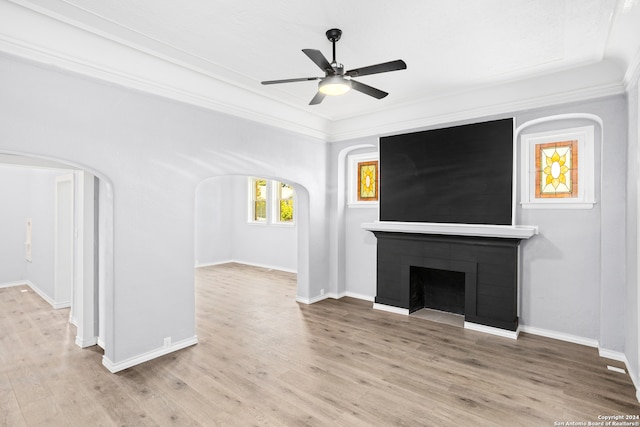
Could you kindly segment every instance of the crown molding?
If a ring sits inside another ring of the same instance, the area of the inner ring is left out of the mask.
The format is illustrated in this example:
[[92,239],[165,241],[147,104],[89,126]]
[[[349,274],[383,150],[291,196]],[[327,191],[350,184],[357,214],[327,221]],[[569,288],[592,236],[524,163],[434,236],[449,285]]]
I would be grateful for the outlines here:
[[248,89],[239,85],[234,85],[204,70],[143,50],[119,40],[108,38],[104,35],[75,25],[14,2],[0,1],[0,16],[12,18],[0,25],[0,52],[75,73],[155,95],[295,132],[323,140],[329,139],[326,131],[327,119],[267,97],[252,92]]
[[638,50],[627,70],[624,77],[624,85],[627,92],[635,85],[640,81],[640,50]]
[[230,81],[209,71],[141,48],[64,19],[32,8],[20,0],[0,1],[0,52],[121,86],[286,130],[330,142],[390,134],[451,122],[489,116],[624,93],[632,83],[637,82],[640,71],[640,53],[618,83],[605,77],[614,74],[609,64],[598,64],[585,68],[586,72],[572,70],[519,81],[506,81],[501,84],[407,103],[383,110],[336,120],[331,120],[282,101],[253,92],[250,88]]
[[[438,124],[469,120],[474,118],[509,114],[516,112],[566,103],[576,102],[616,95],[625,93],[625,89],[622,83],[610,83],[599,86],[552,94],[546,96],[518,99],[497,99],[490,91],[480,94],[471,95],[461,102],[442,103],[432,100],[426,100],[410,107],[406,106],[382,113],[389,118],[372,116],[359,118],[354,118],[340,122],[333,122],[328,133],[331,137],[330,142],[336,142],[376,135],[384,136],[409,130],[417,130]],[[473,103],[478,104],[472,99],[480,97],[487,99],[493,99],[494,103],[473,107]],[[392,115],[396,120],[388,120]]]

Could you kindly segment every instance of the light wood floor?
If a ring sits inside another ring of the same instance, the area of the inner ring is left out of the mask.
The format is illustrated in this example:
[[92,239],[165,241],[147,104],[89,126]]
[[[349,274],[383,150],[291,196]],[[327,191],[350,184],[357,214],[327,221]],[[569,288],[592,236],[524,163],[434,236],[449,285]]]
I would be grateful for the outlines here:
[[68,310],[54,310],[27,287],[0,289],[0,425],[7,426],[130,426],[163,425],[300,426],[304,425],[345,426],[423,425],[430,426],[554,426],[554,422],[597,421],[599,415],[640,415],[640,411],[629,376],[608,370],[607,365],[622,365],[599,357],[595,349],[524,334],[517,342],[426,320],[371,310],[371,303],[348,298],[325,301],[308,306],[295,303],[295,275],[235,264],[197,269],[197,345],[112,375],[101,364],[101,350],[97,347],[82,350],[74,345],[75,328],[68,323]]

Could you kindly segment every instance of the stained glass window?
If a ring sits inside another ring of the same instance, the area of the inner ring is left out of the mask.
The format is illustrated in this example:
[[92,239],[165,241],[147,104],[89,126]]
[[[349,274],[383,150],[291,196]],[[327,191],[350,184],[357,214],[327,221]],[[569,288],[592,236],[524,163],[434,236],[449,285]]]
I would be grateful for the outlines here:
[[357,199],[360,201],[378,201],[378,161],[370,161],[368,162],[359,162],[357,167],[358,175],[358,180],[357,187],[358,185]]
[[558,198],[577,197],[578,191],[578,153],[577,151],[578,141],[574,140],[569,141],[555,142],[540,144],[536,144],[535,149],[536,179],[535,196],[538,198]]
[[[522,148],[521,153],[521,206],[526,209],[591,209],[595,203],[595,162],[596,126],[590,125],[581,127],[565,128],[521,135]],[[552,116],[547,121],[566,120],[560,116]],[[586,114],[585,119],[591,120],[591,116]],[[571,115],[571,121],[579,116]]]

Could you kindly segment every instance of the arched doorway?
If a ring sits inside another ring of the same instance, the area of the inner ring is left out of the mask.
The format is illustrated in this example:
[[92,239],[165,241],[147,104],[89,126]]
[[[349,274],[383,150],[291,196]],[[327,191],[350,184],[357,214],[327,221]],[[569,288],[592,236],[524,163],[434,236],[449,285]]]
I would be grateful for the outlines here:
[[248,219],[248,196],[250,175],[221,175],[202,180],[196,188],[195,207],[195,266],[201,266],[234,261],[296,273],[297,277],[296,300],[309,304],[309,196],[305,187],[282,177],[264,177],[274,183],[286,183],[292,186],[295,192],[295,222],[290,225],[279,223],[253,224]]
[[[105,351],[109,347],[110,323],[114,321],[109,315],[107,296],[112,289],[113,265],[112,251],[113,239],[113,224],[112,187],[109,180],[101,174],[85,167],[61,160],[14,153],[0,153],[0,165],[11,165],[29,170],[50,171],[43,176],[50,181],[51,198],[57,201],[46,214],[52,215],[50,234],[57,237],[51,250],[39,248],[37,263],[47,257],[53,267],[49,269],[43,268],[35,282],[28,277],[23,280],[55,308],[70,307],[70,322],[76,326],[76,344],[82,348],[100,344]],[[33,246],[30,240],[32,222],[30,217],[27,221],[27,262],[36,263],[31,258]],[[61,272],[59,260],[69,265]],[[49,280],[41,280],[42,274],[51,276]],[[33,270],[26,273],[35,275]],[[47,286],[45,282],[56,284]],[[59,253],[63,249],[67,254]]]

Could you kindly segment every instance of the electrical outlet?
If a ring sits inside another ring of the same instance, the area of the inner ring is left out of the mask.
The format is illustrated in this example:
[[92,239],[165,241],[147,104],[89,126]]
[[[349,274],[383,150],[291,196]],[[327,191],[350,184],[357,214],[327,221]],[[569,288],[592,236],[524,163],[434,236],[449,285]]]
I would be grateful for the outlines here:
[[321,295],[324,295],[325,294],[325,290],[323,289],[321,289]]
[[170,347],[171,345],[171,337],[165,337],[164,340],[164,347]]

